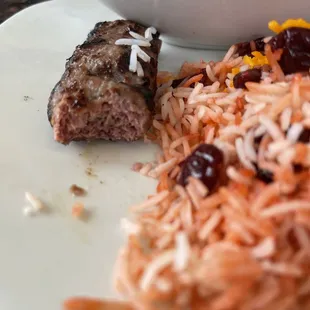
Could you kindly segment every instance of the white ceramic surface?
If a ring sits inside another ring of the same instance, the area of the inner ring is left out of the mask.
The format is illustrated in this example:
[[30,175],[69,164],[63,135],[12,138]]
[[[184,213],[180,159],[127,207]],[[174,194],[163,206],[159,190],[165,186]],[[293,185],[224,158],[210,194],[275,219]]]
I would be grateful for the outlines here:
[[[0,139],[1,143],[0,166],[0,310],[60,310],[61,301],[68,296],[77,295],[86,295],[104,297],[116,297],[111,284],[112,269],[118,248],[122,243],[122,236],[119,230],[119,220],[127,214],[127,206],[141,200],[152,191],[155,183],[131,171],[132,162],[153,159],[156,147],[139,142],[133,144],[100,142],[87,145],[82,143],[63,146],[53,141],[52,132],[46,117],[46,107],[49,93],[63,72],[65,61],[71,54],[75,46],[84,40],[89,30],[99,21],[116,19],[116,15],[94,0],[56,0],[26,9],[0,26],[0,89],[2,110],[0,114]],[[177,69],[183,60],[218,59],[221,53],[190,50],[164,45],[160,59],[160,69],[171,70]],[[93,214],[87,224],[73,219],[70,214],[73,199],[68,189],[74,183],[89,189],[89,195],[82,200]],[[49,208],[49,212],[33,218],[23,217],[24,191],[28,190],[42,198]],[[90,167],[97,176],[87,176],[85,170]]]
[[282,1],[284,0],[233,0],[132,0],[100,0],[125,18],[135,20],[148,25],[152,25],[158,28],[165,36],[166,41],[178,45],[185,46],[198,47],[221,48],[242,41],[250,40],[268,34],[267,22],[275,18],[282,22],[288,18],[297,18],[302,17],[310,20],[309,0]]

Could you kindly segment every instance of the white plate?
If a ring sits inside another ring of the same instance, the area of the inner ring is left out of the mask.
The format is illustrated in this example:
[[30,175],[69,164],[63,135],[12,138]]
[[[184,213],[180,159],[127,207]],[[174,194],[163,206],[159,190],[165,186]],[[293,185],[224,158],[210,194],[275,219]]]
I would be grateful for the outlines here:
[[[1,143],[0,168],[0,310],[59,310],[63,298],[74,295],[85,295],[105,297],[116,297],[111,285],[112,269],[118,249],[122,243],[122,235],[119,229],[119,220],[126,215],[128,206],[141,200],[153,191],[154,183],[131,171],[132,164],[137,161],[146,161],[153,158],[157,147],[140,142],[132,144],[100,142],[92,144],[74,143],[69,146],[63,146],[53,141],[51,128],[46,118],[46,107],[50,91],[63,73],[65,61],[72,53],[76,45],[82,42],[95,23],[99,21],[117,19],[116,15],[94,0],[55,0],[48,3],[37,5],[18,14],[0,27],[0,94],[2,110],[0,114],[0,139]],[[184,60],[218,59],[222,53],[183,49],[164,45],[160,58],[160,70],[176,70]],[[70,185],[75,183],[89,189],[89,195],[82,200],[93,214],[87,224],[71,218],[71,207],[74,201],[69,192]],[[43,200],[49,208],[49,213],[30,218],[24,217],[23,212],[25,190],[32,192]],[[87,176],[85,170],[90,167],[97,176]]]

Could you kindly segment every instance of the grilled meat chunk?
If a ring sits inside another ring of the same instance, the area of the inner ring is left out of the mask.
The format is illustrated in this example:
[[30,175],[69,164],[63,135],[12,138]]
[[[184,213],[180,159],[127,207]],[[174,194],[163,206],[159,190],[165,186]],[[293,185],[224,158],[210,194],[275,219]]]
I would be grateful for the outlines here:
[[154,35],[150,47],[141,47],[151,58],[150,62],[140,61],[145,74],[141,78],[135,73],[129,71],[131,46],[115,45],[115,41],[122,38],[132,38],[129,34],[129,29],[143,36],[147,28],[131,21],[118,20],[113,22],[106,22],[98,23],[88,36],[87,40],[76,48],[71,58],[67,61],[64,74],[51,93],[48,105],[48,118],[54,130],[54,137],[56,141],[66,144],[72,141],[97,139],[134,141],[142,137],[150,125],[152,113],[154,106],[153,100],[156,89],[157,61],[161,45],[158,33]]

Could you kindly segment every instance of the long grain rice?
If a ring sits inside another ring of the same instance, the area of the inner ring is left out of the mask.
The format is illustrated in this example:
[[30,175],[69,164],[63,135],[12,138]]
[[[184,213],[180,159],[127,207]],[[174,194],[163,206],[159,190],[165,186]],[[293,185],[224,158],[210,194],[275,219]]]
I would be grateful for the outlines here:
[[158,273],[170,264],[172,263],[174,258],[175,252],[174,250],[170,250],[165,252],[159,256],[154,259],[148,266],[148,267],[142,276],[140,281],[140,285],[139,286],[142,291],[147,291],[150,287],[152,284],[152,280],[156,277]]
[[[263,72],[261,83],[247,82],[246,89],[235,89],[231,83],[236,72],[245,71],[250,67],[245,59],[236,53],[237,47],[232,45],[222,62],[210,62],[184,63],[177,78],[184,78],[178,87],[172,88],[172,80],[160,86],[155,97],[156,111],[150,136],[160,145],[162,151],[155,162],[136,165],[136,170],[145,175],[158,179],[157,193],[143,202],[132,207],[135,214],[135,221],[122,221],[128,237],[127,245],[121,253],[117,276],[119,289],[137,309],[153,309],[154,305],[164,309],[209,309],[241,310],[306,309],[310,302],[309,266],[310,252],[310,180],[309,176],[310,160],[310,144],[301,143],[300,137],[304,130],[310,128],[310,81],[307,75],[284,75],[278,62],[280,52],[273,52],[267,47],[265,52],[273,72]],[[219,178],[220,187],[210,191],[198,178],[189,177],[185,187],[178,184],[184,160],[202,143],[213,144],[224,153],[223,179]],[[194,75],[195,84],[187,86]],[[137,57],[149,59],[141,52]],[[208,82],[201,82],[206,75]]]

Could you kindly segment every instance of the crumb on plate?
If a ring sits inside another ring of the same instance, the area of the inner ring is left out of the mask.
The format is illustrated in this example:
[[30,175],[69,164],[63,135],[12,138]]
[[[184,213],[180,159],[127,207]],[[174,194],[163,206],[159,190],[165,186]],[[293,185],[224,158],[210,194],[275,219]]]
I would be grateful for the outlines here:
[[29,192],[25,192],[25,199],[29,204],[25,206],[23,212],[25,216],[35,215],[36,214],[42,211],[45,207],[43,203],[40,199]]
[[82,218],[85,212],[85,207],[83,203],[79,202],[75,202],[73,206],[72,207],[72,216],[76,218]]
[[83,188],[75,184],[73,184],[72,186],[71,184],[70,191],[74,196],[75,196],[82,197],[80,196],[85,196],[87,193],[87,191]]

